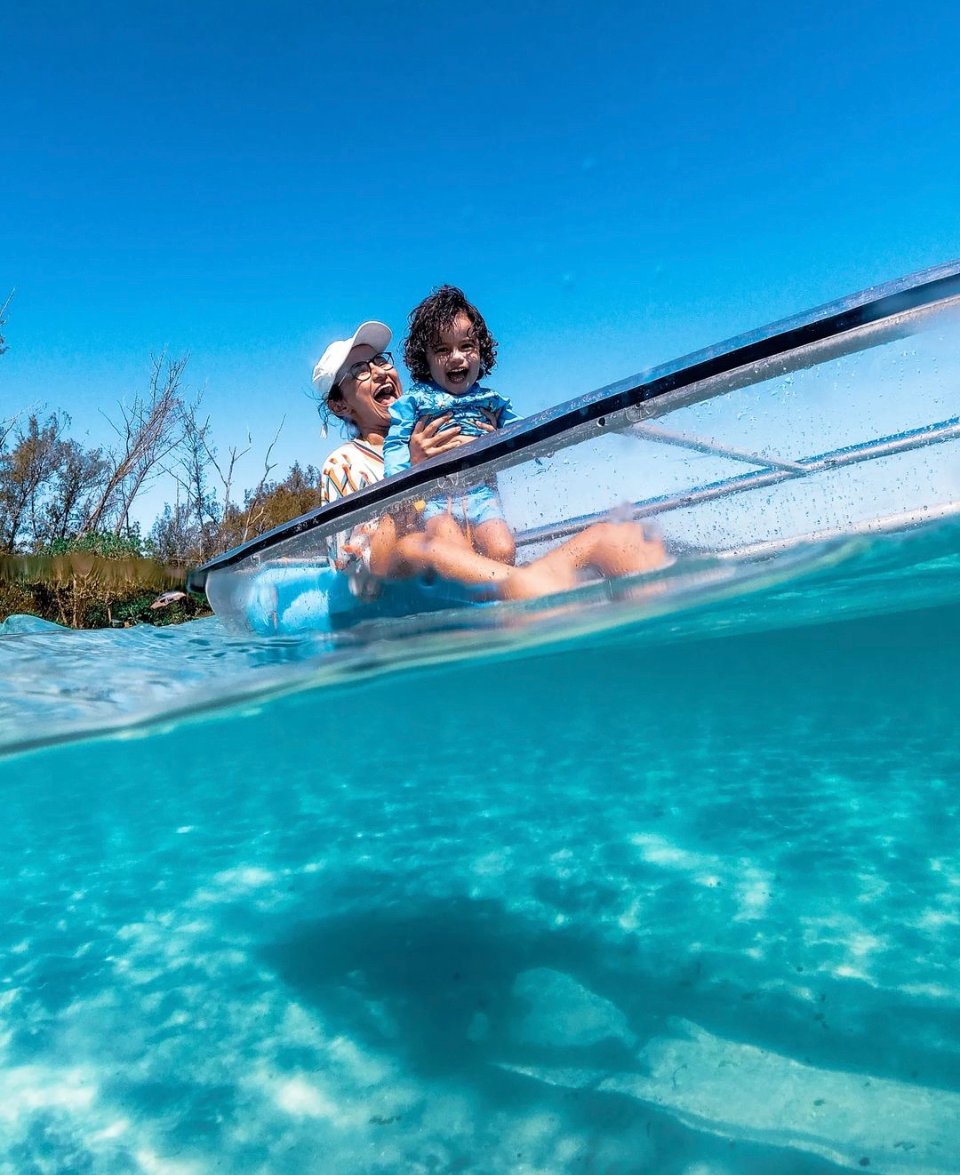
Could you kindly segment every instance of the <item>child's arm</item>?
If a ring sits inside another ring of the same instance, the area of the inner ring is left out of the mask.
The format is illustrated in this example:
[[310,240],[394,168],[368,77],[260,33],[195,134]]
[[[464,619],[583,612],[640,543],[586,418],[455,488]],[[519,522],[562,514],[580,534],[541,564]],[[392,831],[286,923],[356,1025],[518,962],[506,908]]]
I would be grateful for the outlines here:
[[411,435],[418,418],[418,406],[412,397],[404,395],[390,407],[391,425],[384,442],[384,476],[389,477],[410,467],[411,463],[409,445]]

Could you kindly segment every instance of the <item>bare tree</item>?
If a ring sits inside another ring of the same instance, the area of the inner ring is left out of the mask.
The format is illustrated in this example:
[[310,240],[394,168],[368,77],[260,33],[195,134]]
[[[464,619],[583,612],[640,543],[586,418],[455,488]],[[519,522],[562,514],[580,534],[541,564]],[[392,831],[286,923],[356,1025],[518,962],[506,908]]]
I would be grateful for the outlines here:
[[211,465],[220,474],[216,448],[211,439],[211,423],[209,416],[201,422],[198,413],[201,401],[199,397],[194,403],[181,407],[181,436],[176,452],[176,460],[165,468],[178,485],[178,498],[173,508],[168,507],[158,531],[164,535],[163,542],[169,544],[171,534],[178,533],[185,545],[179,551],[179,556],[203,561],[216,546],[223,512],[210,481]]
[[243,542],[261,531],[264,514],[264,503],[267,496],[269,475],[276,466],[276,462],[271,463],[270,458],[282,430],[286,418],[283,418],[264,456],[264,471],[255,489],[247,493],[245,497],[245,518],[241,540]]
[[164,461],[182,440],[183,403],[179,390],[181,377],[187,362],[187,358],[169,359],[162,355],[153,359],[149,391],[145,396],[137,395],[129,409],[121,405],[119,422],[109,421],[119,437],[119,448],[108,456],[109,474],[79,529],[80,536],[112,525],[113,533],[119,534],[129,526],[129,513],[135,498],[150,479],[164,470]]
[[20,413],[6,419],[0,419],[0,454],[2,454],[8,437],[13,431],[17,425],[20,419]]
[[[255,490],[245,492],[242,509],[233,503],[232,495],[237,464],[252,449],[252,438],[248,432],[246,447],[231,446],[223,460],[212,441],[209,418],[201,426],[192,412],[184,433],[185,455],[177,481],[188,494],[188,500],[200,529],[204,530],[204,518],[215,520],[215,529],[206,535],[201,554],[202,560],[215,550],[244,541],[260,530],[264,513],[263,504],[271,489],[269,478],[277,464],[270,459],[285,422],[283,418],[265,454],[263,472]],[[207,470],[212,467],[220,483],[219,502],[215,500],[207,478]]]
[[227,453],[227,460],[222,464],[216,449],[211,448],[209,451],[211,463],[216,471],[221,484],[220,499],[220,513],[222,519],[232,506],[232,495],[235,472],[238,461],[248,454],[252,447],[252,436],[248,432],[246,448],[241,449],[236,446],[231,446]]
[[[11,291],[0,308],[0,332],[6,324],[6,316],[15,291]],[[0,333],[0,354],[4,353],[7,348],[5,342],[4,336]],[[2,441],[2,436],[0,436],[0,441]]]

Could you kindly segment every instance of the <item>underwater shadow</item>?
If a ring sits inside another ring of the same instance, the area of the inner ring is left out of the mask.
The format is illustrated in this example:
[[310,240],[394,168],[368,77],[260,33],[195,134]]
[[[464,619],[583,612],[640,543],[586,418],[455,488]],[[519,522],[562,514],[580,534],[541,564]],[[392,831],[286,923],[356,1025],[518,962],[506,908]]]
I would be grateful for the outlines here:
[[[574,1063],[611,1070],[630,1066],[636,1041],[621,1013],[577,984],[593,946],[584,936],[551,931],[508,912],[500,903],[459,898],[384,906],[300,925],[289,938],[264,949],[264,956],[281,978],[334,1024],[373,1047],[402,1054],[407,1065],[424,1075],[488,1071],[496,1063],[510,1063],[521,1051],[525,1062]],[[588,1030],[560,1022],[550,1026],[537,1018],[538,983],[565,981],[569,1013],[589,1020]]]
[[[316,1007],[328,1032],[340,1032],[363,1048],[398,1059],[405,1071],[429,1083],[452,1081],[492,1112],[544,1114],[591,1139],[582,1168],[625,1175],[649,1169],[673,1175],[714,1154],[718,1145],[740,1175],[768,1175],[772,1162],[783,1175],[827,1175],[839,1169],[823,1158],[786,1149],[762,1137],[727,1137],[721,1143],[675,1115],[671,1108],[630,1093],[630,1079],[648,1071],[642,1053],[648,1039],[664,1031],[670,1018],[697,996],[685,980],[657,975],[631,952],[625,957],[596,936],[567,927],[553,928],[511,912],[499,902],[458,897],[391,903],[303,923],[260,954],[303,1003]],[[598,1088],[601,1078],[624,1077],[624,1091]]]
[[[457,1073],[489,1087],[510,1078],[509,1067],[573,1067],[610,1073],[636,1071],[645,1043],[661,1033],[676,1034],[676,1020],[690,1020],[725,1037],[765,1047],[811,1064],[955,1089],[954,1049],[944,1047],[944,1033],[960,1029],[960,1013],[902,997],[891,1007],[891,993],[818,976],[816,1002],[801,1001],[786,991],[769,989],[770,969],[747,959],[653,960],[634,944],[613,945],[579,928],[550,927],[512,912],[499,902],[458,897],[389,903],[299,925],[283,939],[263,948],[264,959],[303,1001],[317,1007],[333,1028],[379,1051],[401,1056],[407,1066],[425,1076]],[[882,1029],[893,1014],[904,1030],[892,1039]]]

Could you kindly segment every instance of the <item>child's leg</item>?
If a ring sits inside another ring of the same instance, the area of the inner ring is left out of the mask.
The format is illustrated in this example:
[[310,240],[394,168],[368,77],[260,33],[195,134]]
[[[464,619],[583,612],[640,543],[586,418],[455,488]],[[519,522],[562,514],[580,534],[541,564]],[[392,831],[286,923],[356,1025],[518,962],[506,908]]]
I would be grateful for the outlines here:
[[372,574],[380,578],[388,578],[392,571],[398,545],[401,540],[399,536],[396,521],[393,516],[388,514],[383,516],[370,539],[369,568]]
[[424,525],[424,532],[428,539],[439,539],[469,547],[472,545],[460,525],[451,513],[441,513],[428,518]]
[[460,542],[470,547],[486,558],[512,565],[515,559],[516,548],[512,532],[502,517],[495,517],[474,523],[465,531],[457,517],[451,511],[429,517],[425,524],[425,532],[430,539],[438,538],[452,542]]
[[649,538],[637,523],[596,523],[528,566],[513,567],[479,554],[467,542],[460,528],[449,515],[444,515],[453,526],[436,527],[421,556],[434,571],[450,579],[469,584],[490,584],[503,599],[528,599],[571,589],[577,585],[580,571],[591,566],[602,575],[609,578],[652,570],[665,564],[668,558],[659,538]]
[[662,566],[669,561],[661,540],[648,537],[637,523],[598,523],[589,527],[528,566],[516,568],[513,576],[505,583],[503,594],[505,598],[532,598],[552,592],[568,590],[576,586],[579,572],[590,566],[607,578],[640,573]]
[[444,535],[424,538],[424,558],[428,567],[439,575],[452,581],[470,585],[490,586],[496,595],[505,594],[502,590],[512,576],[517,574],[517,569],[478,553],[465,539],[460,531],[460,538],[452,539]]
[[606,578],[634,574],[663,566],[668,559],[661,540],[648,537],[637,523],[596,523],[528,566],[514,567],[475,551],[452,516],[446,513],[428,520],[425,532],[411,532],[399,538],[394,518],[385,516],[371,540],[370,570],[380,578],[402,578],[428,571],[465,584],[488,585],[505,599],[531,598],[576,587],[580,570],[591,566]]
[[633,522],[609,523],[596,523],[570,541],[574,544],[579,568],[592,567],[607,579],[647,571],[663,566],[669,560],[660,537],[649,536],[639,524]]
[[483,555],[502,563],[512,565],[516,557],[516,546],[513,534],[504,519],[490,519],[474,526],[473,531],[474,546]]
[[470,585],[489,585],[499,593],[499,589],[514,569],[477,553],[456,521],[449,513],[428,518],[423,531],[414,531],[398,537],[396,525],[392,517],[386,516],[381,522],[371,544],[371,570],[377,577],[402,579],[429,571],[451,580]]

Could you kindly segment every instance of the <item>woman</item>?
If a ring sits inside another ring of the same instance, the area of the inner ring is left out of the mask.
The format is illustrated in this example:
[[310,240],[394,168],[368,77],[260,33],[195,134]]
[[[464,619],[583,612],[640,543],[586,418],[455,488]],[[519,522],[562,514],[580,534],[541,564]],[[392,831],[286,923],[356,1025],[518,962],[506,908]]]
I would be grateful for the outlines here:
[[[427,571],[470,585],[489,585],[500,598],[511,599],[531,598],[577,586],[580,571],[590,567],[608,578],[661,567],[667,560],[661,541],[648,538],[636,523],[596,523],[531,564],[517,567],[490,559],[449,535],[428,537],[420,530],[401,533],[392,514],[375,522],[360,525],[337,547],[336,560],[343,567],[360,562],[376,578],[405,578]],[[378,322],[366,322],[348,339],[331,342],[314,369],[313,381],[318,393],[321,414],[330,413],[348,424],[355,435],[328,456],[321,471],[321,501],[326,504],[383,478],[383,443],[390,426],[390,407],[404,392],[387,347],[392,336],[388,327]],[[471,442],[446,415],[417,423],[409,442],[413,464]]]

